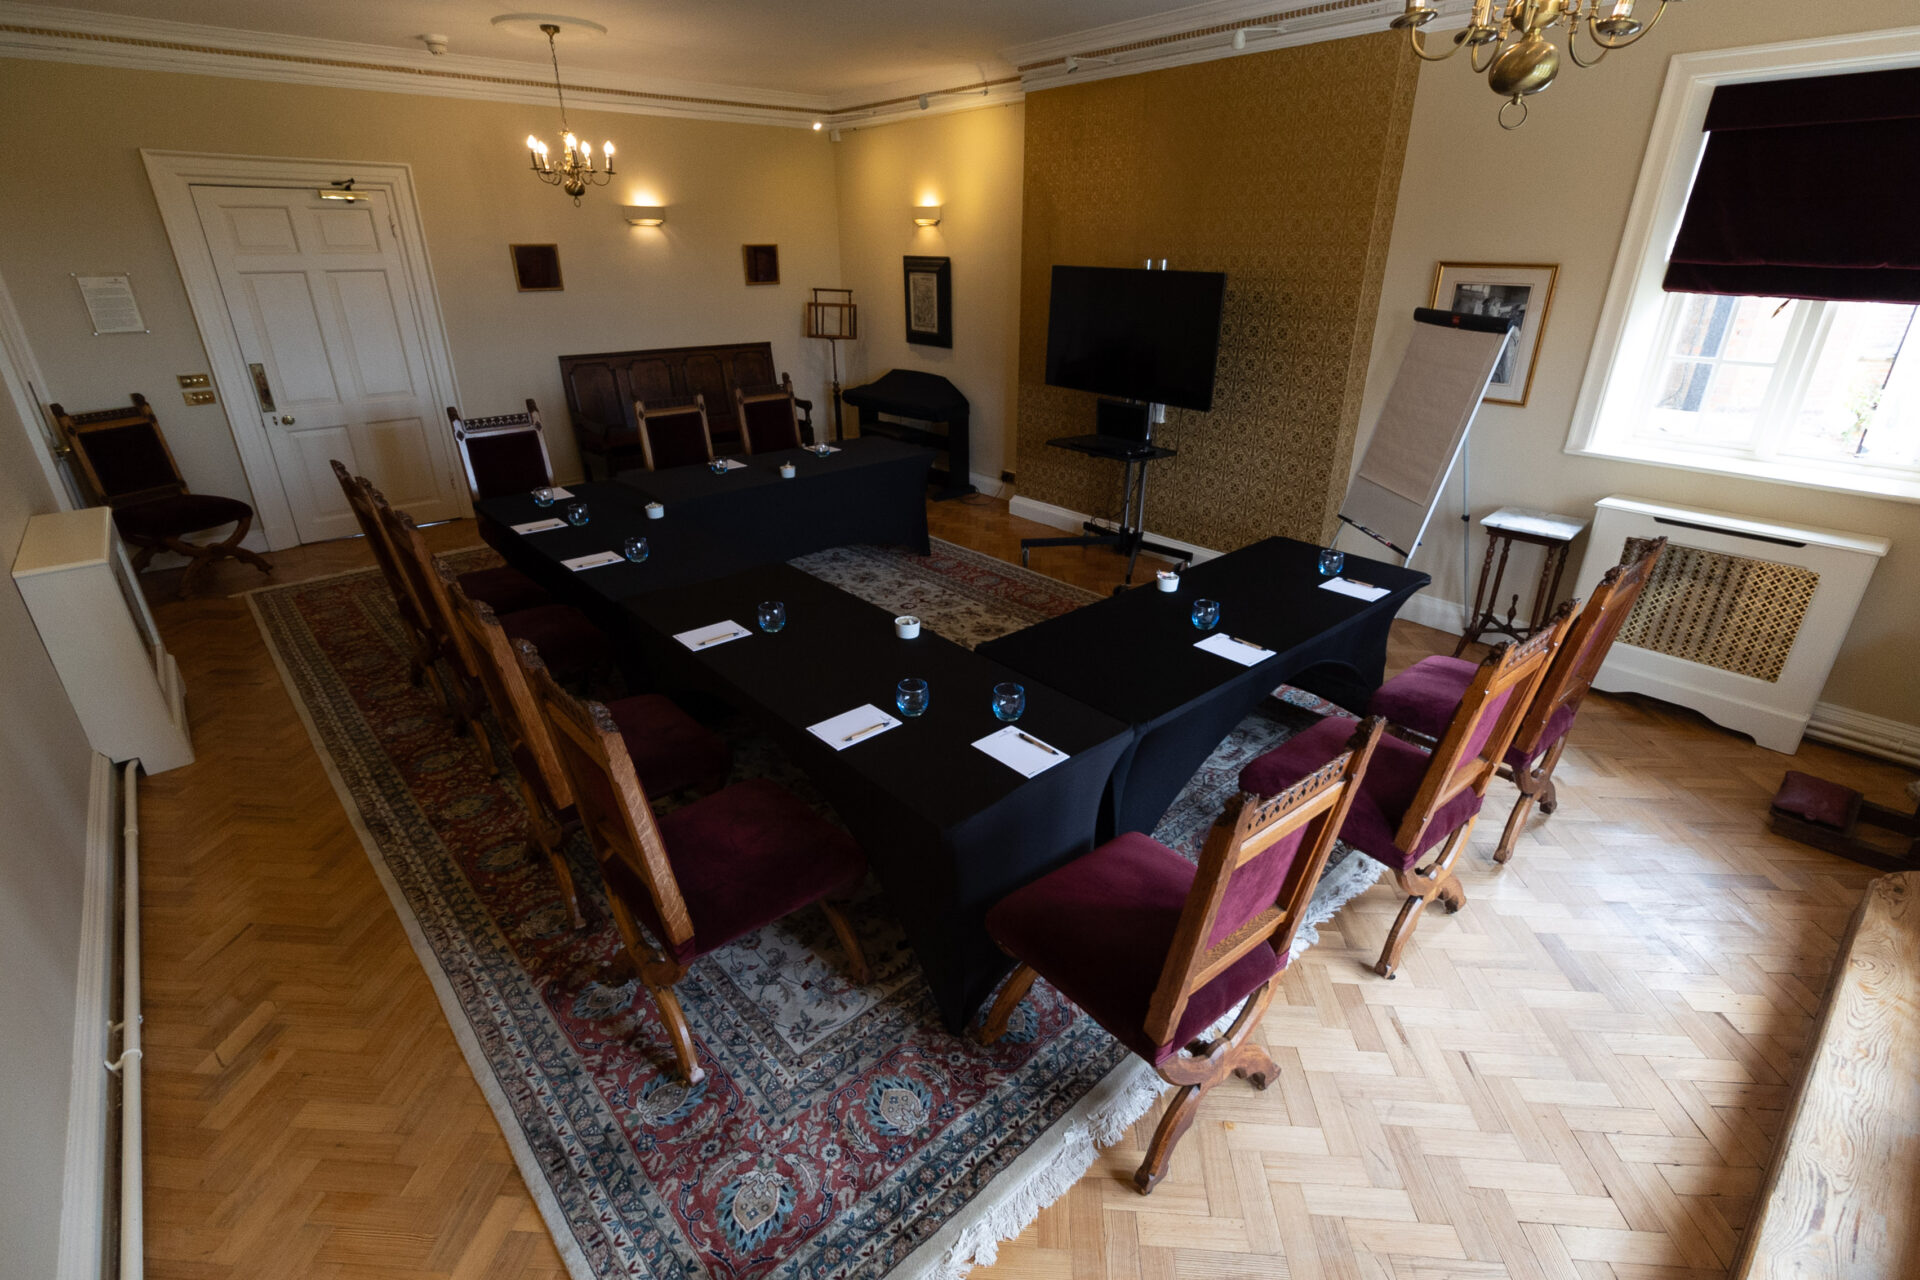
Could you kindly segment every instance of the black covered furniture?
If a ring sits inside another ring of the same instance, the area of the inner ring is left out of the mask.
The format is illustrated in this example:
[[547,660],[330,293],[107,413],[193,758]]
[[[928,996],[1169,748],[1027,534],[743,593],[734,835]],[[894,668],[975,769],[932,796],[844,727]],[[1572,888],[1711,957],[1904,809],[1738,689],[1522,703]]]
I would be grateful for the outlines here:
[[[188,558],[189,564],[179,586],[179,596],[186,597],[201,566],[222,558],[240,559],[266,573],[273,571],[269,561],[240,545],[251,525],[253,510],[247,503],[231,498],[190,492],[172,457],[148,400],[136,391],[130,406],[70,415],[58,402],[49,406],[77,462],[80,475],[95,504],[109,505],[121,536],[137,549],[132,563],[136,572],[143,570],[158,550],[171,550]],[[235,527],[223,541],[210,543],[189,543],[186,536],[230,525]]]
[[[1346,706],[1364,706],[1383,678],[1389,628],[1400,607],[1431,579],[1424,573],[1349,555],[1346,576],[1389,591],[1372,603],[1320,588],[1316,546],[1277,536],[1216,558],[1183,573],[1178,591],[1131,590],[980,645],[977,652],[1130,725],[1137,738],[1114,774],[1102,839],[1129,831],[1149,832],[1206,758],[1255,707],[1283,682],[1307,688]],[[1219,631],[1271,650],[1273,655],[1248,668],[1193,647],[1207,634],[1193,628],[1189,616],[1196,596],[1221,602]]]
[[[583,463],[596,458],[604,475],[644,466],[634,406],[636,400],[650,402],[702,395],[708,406],[732,406],[736,389],[769,385],[780,381],[768,341],[559,356],[559,364],[572,426]],[[738,447],[737,425],[714,420],[715,446],[723,452]],[[796,400],[811,431],[811,401]]]
[[1146,467],[1152,461],[1177,456],[1176,451],[1141,440],[1098,434],[1049,439],[1048,446],[1124,463],[1123,508],[1118,527],[1112,529],[1091,520],[1084,522],[1085,535],[1021,539],[1022,565],[1028,564],[1030,550],[1035,547],[1081,546],[1110,546],[1129,556],[1126,582],[1130,584],[1141,550],[1190,564],[1192,553],[1151,541],[1145,535]]
[[[947,454],[947,465],[936,500],[945,500],[977,492],[970,480],[970,405],[966,397],[946,378],[921,371],[894,369],[870,383],[842,392],[842,401],[861,410],[859,429],[862,436],[881,435],[897,440],[944,450]],[[926,423],[926,427],[880,421],[882,413]],[[944,423],[945,434],[929,428]]]

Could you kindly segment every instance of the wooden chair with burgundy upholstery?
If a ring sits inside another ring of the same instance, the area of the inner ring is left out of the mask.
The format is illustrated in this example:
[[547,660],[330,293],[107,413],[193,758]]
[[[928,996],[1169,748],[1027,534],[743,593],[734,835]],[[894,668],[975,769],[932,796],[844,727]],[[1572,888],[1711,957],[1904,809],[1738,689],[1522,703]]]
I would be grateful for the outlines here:
[[552,470],[540,414],[534,399],[528,398],[525,412],[464,420],[453,405],[446,409],[464,464],[470,495],[475,502],[498,496],[528,492],[552,484]]
[[[993,940],[1020,962],[988,1013],[981,1035],[989,1045],[999,1039],[1036,977],[1043,977],[1180,1090],[1167,1108],[1133,1182],[1147,1195],[1167,1171],[1172,1149],[1190,1126],[1204,1094],[1233,1074],[1264,1090],[1278,1070],[1251,1034],[1271,1000],[1305,910],[1381,735],[1383,721],[1369,720],[1310,760],[1297,755],[1298,773],[1271,799],[1236,794],[1213,824],[1196,866],[1139,832],[1122,835],[1001,900],[986,915]],[[1241,1010],[1224,1034],[1206,1040],[1208,1030],[1238,1004]]]
[[[434,558],[410,514],[392,508],[376,491],[373,496],[376,513],[393,549],[396,563],[419,601],[434,642],[434,657],[443,662],[451,677],[447,685],[455,715],[470,729],[490,770],[498,767],[482,715],[484,694],[480,686],[479,659],[462,632],[454,625],[449,586],[460,579],[445,565]],[[607,665],[611,650],[604,636],[583,613],[569,606],[550,602],[503,615],[501,624],[511,638],[532,640],[567,679],[581,679]]]
[[516,649],[549,728],[582,825],[596,854],[616,928],[665,1025],[682,1079],[691,1085],[706,1077],[674,988],[698,958],[810,904],[818,903],[843,946],[853,982],[863,984],[870,978],[864,955],[847,919],[828,897],[850,895],[865,877],[865,860],[851,838],[791,793],[761,777],[736,784],[656,818],[620,724],[608,706],[571,697],[527,644]]
[[798,405],[790,376],[783,373],[780,383],[761,387],[736,388],[734,394],[736,417],[743,451],[748,454],[765,453],[798,447],[803,443]]
[[[1452,913],[1465,904],[1465,895],[1453,868],[1467,843],[1488,786],[1549,661],[1566,633],[1572,607],[1563,604],[1543,629],[1524,643],[1499,646],[1483,661],[1431,752],[1392,736],[1383,737],[1340,832],[1340,838],[1387,867],[1397,886],[1408,896],[1386,940],[1374,971],[1392,979],[1425,905],[1438,897]],[[1239,778],[1242,788],[1257,795],[1276,794],[1344,737],[1347,721],[1330,717],[1245,766]],[[1438,847],[1425,867],[1420,864]]]
[[634,402],[634,408],[643,460],[648,471],[712,462],[715,457],[704,394],[689,397]]
[[410,645],[410,681],[417,686],[426,680],[443,703],[452,708],[452,699],[438,676],[435,663],[438,648],[432,629],[426,620],[426,609],[415,593],[410,581],[399,567],[390,541],[375,510],[371,486],[362,478],[353,476],[338,460],[330,460],[330,465],[394,600],[396,610]]
[[[70,415],[58,402],[49,407],[78,464],[79,474],[95,503],[110,506],[119,534],[136,549],[132,563],[136,572],[143,571],[157,551],[168,550],[189,558],[177,594],[186,597],[199,570],[208,563],[227,558],[239,559],[270,575],[273,567],[267,559],[241,545],[251,526],[254,510],[242,500],[190,492],[173,458],[152,409],[143,395],[133,392],[131,406]],[[186,537],[230,525],[235,527],[223,541],[204,543],[189,542]]]
[[[468,596],[455,582],[447,590],[453,622],[474,655],[480,685],[504,740],[498,743],[514,764],[515,782],[527,810],[531,843],[544,852],[572,909],[576,927],[584,922],[563,846],[567,836],[578,824],[573,799],[544,718],[540,714],[511,638],[489,606]],[[665,795],[690,788],[709,793],[725,784],[731,756],[725,741],[693,720],[667,697],[649,693],[608,704],[644,786],[653,794]]]
[[[1579,710],[1620,629],[1631,612],[1668,541],[1662,538],[1645,543],[1631,562],[1608,569],[1575,620],[1531,700],[1500,765],[1498,775],[1514,782],[1521,793],[1511,812],[1494,855],[1497,862],[1509,862],[1536,802],[1544,816],[1558,808],[1554,773]],[[1369,705],[1370,713],[1384,716],[1397,731],[1406,731],[1430,741],[1439,738],[1478,668],[1470,661],[1435,654],[1382,684]]]

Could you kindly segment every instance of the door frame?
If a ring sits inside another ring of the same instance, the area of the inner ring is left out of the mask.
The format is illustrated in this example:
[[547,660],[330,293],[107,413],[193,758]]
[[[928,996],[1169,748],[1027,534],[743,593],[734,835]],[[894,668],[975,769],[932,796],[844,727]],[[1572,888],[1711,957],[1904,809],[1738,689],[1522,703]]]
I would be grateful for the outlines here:
[[[409,164],[250,156],[144,149],[140,151],[209,361],[213,379],[251,490],[256,514],[271,551],[299,545],[299,538],[232,320],[192,194],[194,185],[315,189],[351,175],[356,189],[384,192],[395,221],[394,232],[417,307],[415,322],[428,367],[429,391],[436,406],[459,403],[451,355]],[[448,431],[438,429],[437,413],[429,417],[429,438],[434,442],[435,462],[448,478],[461,512],[471,515],[471,504]]]

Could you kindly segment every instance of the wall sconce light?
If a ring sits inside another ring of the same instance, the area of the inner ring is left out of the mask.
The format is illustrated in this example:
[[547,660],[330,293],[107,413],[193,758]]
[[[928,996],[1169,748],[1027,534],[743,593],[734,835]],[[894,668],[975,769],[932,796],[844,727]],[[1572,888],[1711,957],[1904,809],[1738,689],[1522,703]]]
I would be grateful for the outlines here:
[[664,206],[650,205],[641,206],[623,206],[621,212],[626,221],[632,225],[646,227],[660,227],[665,221],[666,210]]
[[913,206],[910,211],[913,222],[916,227],[933,227],[941,224],[943,215],[943,205],[927,205]]

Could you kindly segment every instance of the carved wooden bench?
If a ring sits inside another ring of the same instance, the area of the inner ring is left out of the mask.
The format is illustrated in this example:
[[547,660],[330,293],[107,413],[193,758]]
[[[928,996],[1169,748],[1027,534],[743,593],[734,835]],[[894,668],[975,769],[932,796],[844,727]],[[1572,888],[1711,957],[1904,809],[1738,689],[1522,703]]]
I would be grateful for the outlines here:
[[1920,872],[1904,872],[1872,881],[1836,959],[1831,991],[1815,1031],[1803,1076],[1787,1111],[1772,1163],[1759,1191],[1753,1222],[1731,1272],[1731,1280],[1860,1280],[1920,1276]]

